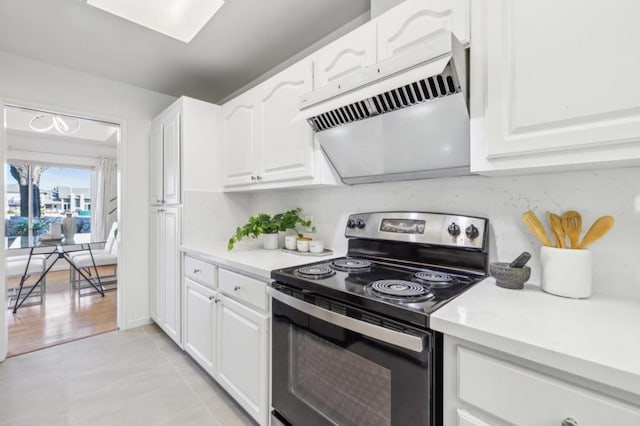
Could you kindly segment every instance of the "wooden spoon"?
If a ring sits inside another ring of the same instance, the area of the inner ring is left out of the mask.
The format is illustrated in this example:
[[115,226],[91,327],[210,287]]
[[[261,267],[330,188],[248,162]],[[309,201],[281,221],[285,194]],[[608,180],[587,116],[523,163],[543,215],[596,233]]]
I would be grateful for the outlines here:
[[602,216],[595,221],[589,229],[580,243],[578,247],[580,249],[586,248],[594,242],[601,238],[613,227],[614,223],[614,218],[611,216]]
[[551,212],[546,213],[549,225],[556,240],[556,247],[561,248],[566,248],[565,233],[562,226],[561,218],[557,215]]
[[546,234],[545,230],[543,226],[538,219],[533,211],[529,210],[523,214],[522,219],[524,223],[527,227],[533,234],[536,237],[541,241],[543,245],[551,247],[552,245],[549,239]]
[[561,221],[563,229],[565,233],[569,238],[572,249],[577,249],[580,235],[582,228],[582,218],[579,212],[573,210],[569,210],[562,214]]

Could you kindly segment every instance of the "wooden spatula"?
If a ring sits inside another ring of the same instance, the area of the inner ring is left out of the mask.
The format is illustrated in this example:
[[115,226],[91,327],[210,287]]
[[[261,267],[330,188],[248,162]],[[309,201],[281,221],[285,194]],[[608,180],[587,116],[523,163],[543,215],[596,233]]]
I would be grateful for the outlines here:
[[566,248],[565,235],[562,225],[561,218],[557,215],[551,212],[546,212],[548,222],[556,241],[556,248]]
[[586,248],[594,242],[601,238],[613,227],[614,223],[614,218],[611,216],[602,216],[595,221],[589,229],[580,243],[578,248],[582,249]]
[[538,219],[533,211],[529,210],[523,214],[522,219],[524,223],[531,232],[541,241],[543,245],[551,247],[552,245],[549,239],[546,234],[545,230],[543,226]]
[[572,249],[577,249],[579,244],[579,239],[582,228],[582,218],[579,212],[573,210],[569,210],[562,214],[561,221],[564,232],[569,237],[570,243]]

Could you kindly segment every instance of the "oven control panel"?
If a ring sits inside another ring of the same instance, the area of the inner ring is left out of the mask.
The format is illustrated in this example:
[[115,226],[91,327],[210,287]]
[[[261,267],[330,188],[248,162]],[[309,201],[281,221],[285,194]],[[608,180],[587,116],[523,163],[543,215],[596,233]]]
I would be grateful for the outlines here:
[[486,235],[488,231],[488,220],[484,218],[438,213],[416,212],[378,212],[374,213],[362,213],[350,215],[347,221],[345,233],[346,238],[361,238],[419,243],[471,248],[485,248]]

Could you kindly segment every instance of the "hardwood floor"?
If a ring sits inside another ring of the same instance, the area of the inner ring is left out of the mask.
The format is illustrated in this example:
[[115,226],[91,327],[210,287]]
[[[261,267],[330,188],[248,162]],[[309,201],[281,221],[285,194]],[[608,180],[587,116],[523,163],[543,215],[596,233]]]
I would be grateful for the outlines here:
[[[117,297],[117,290],[106,291],[104,299],[98,294],[79,297],[76,290],[71,289],[68,271],[50,272],[47,276],[47,285],[44,303],[40,305],[26,306],[21,307],[15,315],[10,308],[6,310],[9,333],[8,357],[10,357],[117,329],[116,317]],[[109,267],[100,268],[100,276],[113,274],[113,268]],[[8,282],[14,282],[19,278],[12,278]]]

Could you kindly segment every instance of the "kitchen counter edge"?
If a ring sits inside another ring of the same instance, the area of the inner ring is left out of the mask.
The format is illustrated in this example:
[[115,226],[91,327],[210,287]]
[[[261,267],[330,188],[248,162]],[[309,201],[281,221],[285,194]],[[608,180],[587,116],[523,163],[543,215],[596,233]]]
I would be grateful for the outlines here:
[[217,265],[252,277],[267,282],[271,280],[271,271],[273,270],[295,266],[322,260],[338,257],[335,253],[324,256],[304,256],[286,253],[279,250],[267,250],[257,245],[239,245],[231,251],[226,250],[226,243],[188,244],[181,245],[181,251],[188,255],[193,256]]
[[527,285],[524,290],[511,290],[497,287],[493,278],[487,278],[434,313],[430,319],[431,329],[564,372],[598,382],[640,397],[640,327],[634,326],[640,317],[640,302],[625,300],[595,293],[590,299],[569,299],[545,293],[538,286]]

